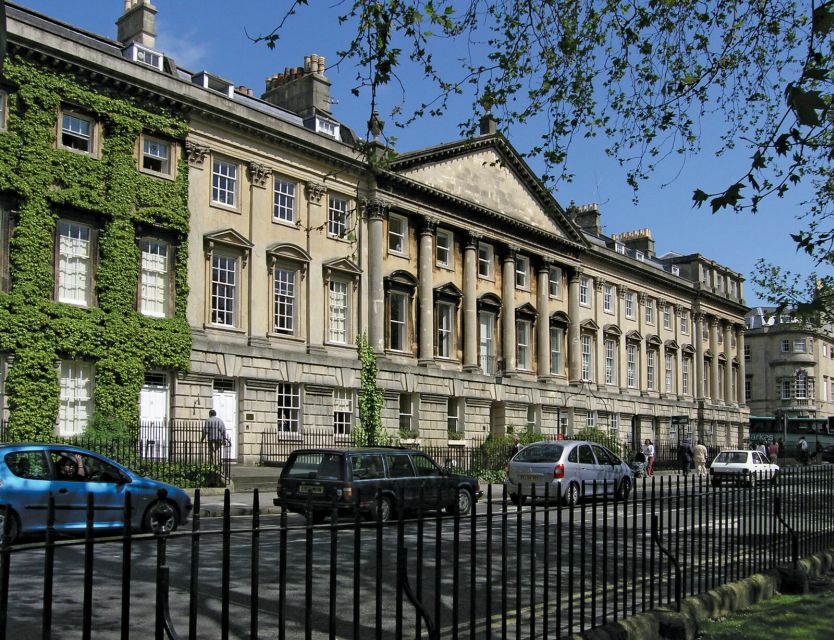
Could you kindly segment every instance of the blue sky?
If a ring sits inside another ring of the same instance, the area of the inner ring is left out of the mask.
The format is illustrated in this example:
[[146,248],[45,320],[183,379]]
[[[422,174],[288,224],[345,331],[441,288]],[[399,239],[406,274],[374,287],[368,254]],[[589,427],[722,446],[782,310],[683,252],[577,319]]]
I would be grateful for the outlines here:
[[[597,202],[601,207],[604,232],[608,234],[641,228],[651,228],[659,255],[671,250],[682,254],[699,253],[745,275],[745,302],[751,306],[762,303],[749,279],[757,259],[763,257],[794,272],[807,273],[814,266],[798,252],[788,235],[801,227],[795,217],[803,212],[801,202],[808,197],[808,189],[789,192],[785,198],[768,198],[757,214],[725,212],[713,215],[708,208],[693,209],[690,196],[696,187],[711,192],[728,185],[744,172],[747,153],[717,157],[707,145],[698,157],[670,159],[639,189],[639,203],[634,204],[632,190],[625,184],[625,169],[604,154],[604,140],[578,142],[571,150],[568,168],[575,176],[572,183],[557,185],[553,194],[561,204]],[[302,66],[304,56],[313,52],[326,57],[328,66],[336,61],[335,51],[351,36],[346,28],[340,33],[332,3],[311,2],[312,7],[302,8],[274,51],[253,42],[246,36],[269,31],[279,20],[289,3],[285,0],[153,0],[157,10],[157,48],[191,70],[207,70],[261,94],[267,76],[284,71],[284,67]],[[95,33],[116,38],[115,22],[123,10],[123,0],[17,0],[20,4]],[[458,139],[458,124],[470,107],[471,99],[463,96],[446,117],[422,120],[406,130],[386,131],[398,137],[396,150],[407,151]],[[351,96],[355,71],[345,66],[326,71],[332,83],[333,114],[361,134],[368,117],[368,95]],[[508,131],[509,140],[522,152],[536,140],[536,133],[529,129]],[[400,87],[391,87],[381,96],[385,104],[380,113],[401,101]],[[421,78],[403,77],[407,97],[419,98]],[[531,159],[532,170],[542,173],[543,165]],[[702,122],[705,132],[714,123]]]

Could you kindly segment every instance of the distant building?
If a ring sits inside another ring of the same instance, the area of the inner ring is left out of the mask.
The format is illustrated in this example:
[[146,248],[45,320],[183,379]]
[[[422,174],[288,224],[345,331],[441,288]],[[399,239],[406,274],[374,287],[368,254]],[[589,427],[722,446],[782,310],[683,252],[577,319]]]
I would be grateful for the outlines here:
[[[142,421],[203,417],[212,405],[232,430],[234,458],[256,463],[270,438],[301,442],[306,433],[332,434],[347,441],[358,420],[359,365],[354,338],[364,332],[378,356],[384,427],[394,436],[416,436],[426,443],[445,443],[452,432],[471,442],[516,428],[569,435],[591,426],[624,440],[675,439],[691,434],[726,445],[737,445],[746,435],[743,277],[699,255],[656,254],[650,229],[604,235],[597,205],[562,207],[487,116],[477,137],[397,155],[392,163],[371,171],[352,130],[332,113],[325,59],[316,55],[267,79],[262,97],[206,71],[185,70],[153,46],[155,8],[140,0],[127,0],[117,42],[95,36],[12,5],[8,9],[12,62],[24,58],[106,92],[115,84],[188,119],[185,140],[137,126],[133,163],[137,175],[150,174],[160,186],[187,175],[188,225],[156,234],[172,246],[162,279],[173,294],[161,317],[188,323],[188,362],[158,366],[149,352],[143,380],[114,401],[136,403]],[[15,235],[24,222],[9,207],[0,264],[11,264],[9,293],[16,292]],[[2,94],[10,118],[24,118],[12,84]],[[9,380],[18,361],[14,345],[2,351]],[[73,347],[58,341],[51,346],[57,357],[68,357]],[[94,109],[81,109],[92,132],[99,126]],[[72,114],[82,107],[66,95],[57,101]],[[99,314],[101,295],[79,313]],[[14,412],[14,385],[0,386]],[[52,277],[54,268],[44,253],[40,271]],[[107,359],[106,349],[89,355],[90,365]],[[68,402],[68,392],[55,386],[56,404]],[[104,406],[93,388],[89,407]],[[106,205],[95,228],[109,221]],[[137,238],[146,226],[132,220]],[[169,143],[167,161],[156,152]],[[132,181],[112,187],[129,189],[137,188]],[[145,292],[134,279],[137,301]],[[143,316],[134,307],[126,317]]]
[[834,334],[831,327],[811,328],[801,322],[788,310],[778,313],[774,307],[754,307],[745,316],[746,332],[745,354],[746,368],[745,393],[752,417],[767,418],[787,418],[798,425],[804,420],[816,418],[825,421],[834,414]]

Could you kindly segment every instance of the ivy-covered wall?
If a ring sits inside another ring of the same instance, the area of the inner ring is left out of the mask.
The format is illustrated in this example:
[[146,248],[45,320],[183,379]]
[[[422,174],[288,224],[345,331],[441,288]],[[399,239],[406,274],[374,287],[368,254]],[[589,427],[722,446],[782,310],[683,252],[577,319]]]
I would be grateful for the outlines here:
[[[95,412],[131,424],[138,423],[138,401],[145,374],[149,370],[187,371],[192,339],[186,317],[187,292],[188,168],[181,152],[174,181],[140,173],[136,157],[137,140],[142,132],[182,143],[188,130],[186,120],[174,113],[134,97],[129,98],[75,77],[13,58],[6,61],[5,78],[9,82],[7,131],[0,133],[0,192],[16,210],[10,250],[10,291],[0,294],[0,352],[13,356],[6,381],[10,437],[21,439],[47,438],[53,434],[59,408],[58,359],[81,359],[95,364]],[[98,229],[98,259],[94,277],[96,303],[88,309],[55,302],[54,250],[57,218],[69,211],[90,215]],[[150,318],[136,312],[140,262],[137,234],[139,227],[170,232],[175,246],[175,312],[172,318]],[[57,116],[61,107],[76,109],[98,120],[103,139],[99,158],[56,148]]]

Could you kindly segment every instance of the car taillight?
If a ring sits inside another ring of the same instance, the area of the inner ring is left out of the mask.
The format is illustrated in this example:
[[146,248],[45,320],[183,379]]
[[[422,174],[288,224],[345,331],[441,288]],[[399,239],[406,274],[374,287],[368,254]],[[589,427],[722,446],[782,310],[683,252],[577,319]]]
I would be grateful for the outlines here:
[[353,497],[352,488],[352,483],[348,482],[343,486],[342,496],[343,501],[352,501]]
[[565,475],[565,469],[564,464],[555,465],[553,475],[554,479],[563,479]]

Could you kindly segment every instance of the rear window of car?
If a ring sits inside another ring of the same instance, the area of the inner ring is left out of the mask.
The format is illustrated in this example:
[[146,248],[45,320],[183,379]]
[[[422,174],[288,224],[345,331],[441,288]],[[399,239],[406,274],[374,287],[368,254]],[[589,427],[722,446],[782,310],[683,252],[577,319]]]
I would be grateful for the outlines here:
[[51,478],[50,472],[42,451],[21,451],[7,454],[4,459],[7,468],[15,475],[24,479],[47,480]]
[[556,462],[561,459],[564,447],[560,445],[542,445],[532,444],[527,446],[517,453],[514,459],[515,461],[533,463],[543,463]]
[[722,452],[718,454],[714,462],[723,463],[745,463],[749,460],[746,452]]
[[285,471],[285,478],[332,480],[343,480],[343,455],[331,453],[316,453],[298,454]]

